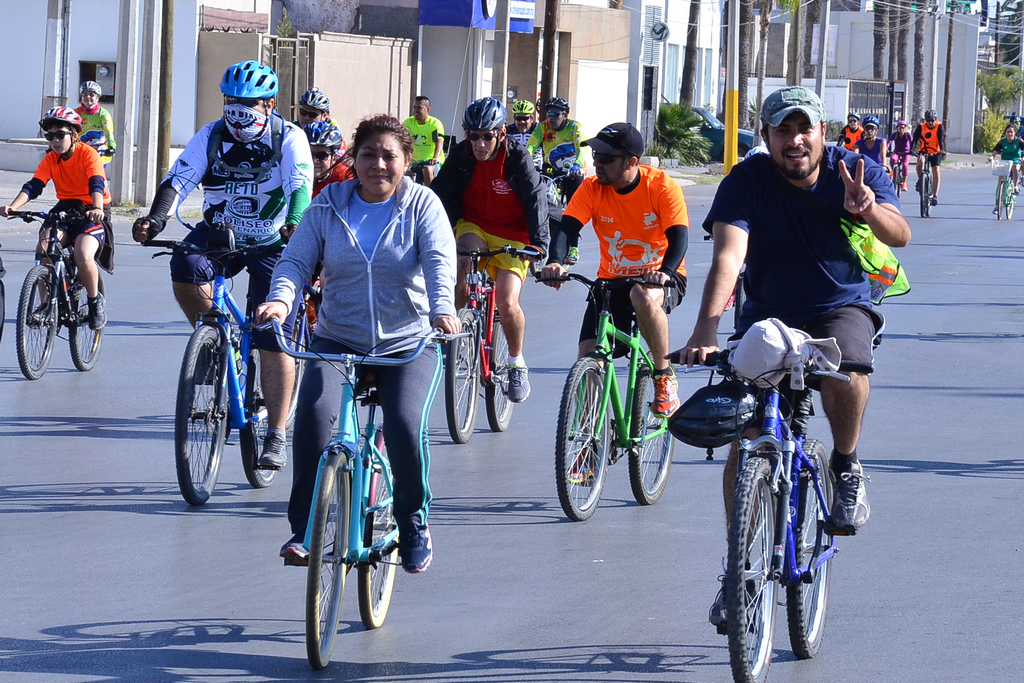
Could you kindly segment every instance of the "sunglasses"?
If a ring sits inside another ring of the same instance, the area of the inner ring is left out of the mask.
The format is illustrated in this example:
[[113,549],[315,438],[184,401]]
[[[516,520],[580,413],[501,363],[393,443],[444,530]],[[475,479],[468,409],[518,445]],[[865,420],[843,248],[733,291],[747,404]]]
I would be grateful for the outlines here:
[[61,131],[49,132],[45,132],[44,137],[47,141],[51,141],[56,140],[61,141],[68,136],[72,134],[66,131],[60,130]]
[[529,121],[531,117],[529,115],[525,115],[519,116],[518,115],[514,117],[515,121],[520,122],[527,122]]
[[306,118],[314,118],[321,115],[322,112],[315,110],[300,109],[299,110],[299,115]]
[[240,104],[252,108],[256,107],[265,100],[257,98],[245,98],[225,97],[225,104]]
[[612,163],[617,159],[625,159],[630,158],[631,155],[621,155],[606,153],[593,152],[592,156],[595,162],[603,164],[608,164]]
[[548,111],[547,113],[547,117],[550,118],[556,118],[566,113],[558,110],[553,110],[555,111]]
[[320,152],[316,152],[312,154],[313,158],[318,161],[323,161],[328,159],[334,156],[333,152],[321,151]]
[[496,133],[490,132],[486,132],[484,133],[468,133],[467,138],[470,142],[484,141],[490,143],[498,137]]

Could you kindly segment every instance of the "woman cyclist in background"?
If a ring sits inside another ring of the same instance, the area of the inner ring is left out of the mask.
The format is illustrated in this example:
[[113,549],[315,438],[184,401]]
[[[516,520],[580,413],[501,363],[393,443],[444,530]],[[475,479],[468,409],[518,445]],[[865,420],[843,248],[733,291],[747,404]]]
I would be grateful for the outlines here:
[[101,155],[101,159],[106,169],[112,159],[117,147],[115,139],[112,118],[108,110],[100,106],[99,102],[102,95],[102,88],[96,81],[84,81],[80,87],[80,99],[81,105],[75,110],[82,119],[82,134],[80,140],[97,150]]
[[[1019,181],[1021,160],[1024,153],[1024,145],[1021,138],[1017,136],[1017,128],[1010,122],[1006,127],[1004,133],[1004,138],[999,141],[993,149],[989,161],[991,162],[998,153],[1002,161],[1012,161],[1011,176],[1014,194],[1019,194]],[[993,213],[998,215],[999,210],[998,203]]]
[[[351,143],[356,179],[328,185],[307,210],[275,269],[268,301],[257,309],[257,321],[283,320],[318,262],[322,262],[323,301],[310,351],[331,354],[406,355],[432,327],[453,334],[460,328],[453,301],[457,264],[455,239],[440,199],[432,191],[404,176],[412,155],[412,139],[400,121],[386,114],[362,120]],[[383,430],[394,477],[394,511],[399,533],[399,551],[403,568],[412,574],[425,571],[432,560],[432,542],[426,520],[430,499],[427,429],[430,401],[441,379],[442,363],[436,351],[429,349],[408,365],[375,367],[384,425]],[[342,379],[329,362],[310,362],[299,389],[293,448],[295,470],[288,512],[292,536],[279,552],[287,565],[302,565],[309,561],[304,541],[320,455],[333,435],[341,403]]]
[[887,141],[883,138],[878,137],[879,121],[876,116],[870,115],[863,119],[863,136],[854,145],[854,151],[874,161],[879,165],[888,169]]
[[326,121],[319,121],[303,127],[310,145],[313,162],[313,170],[314,180],[311,197],[315,199],[327,184],[345,180],[351,177],[350,167],[344,160],[347,152],[342,133],[335,125]]
[[896,125],[896,132],[889,144],[890,166],[894,173],[897,164],[902,165],[902,182],[901,191],[907,191],[906,181],[909,171],[909,159],[913,141],[912,136],[908,130],[906,121],[900,118]]

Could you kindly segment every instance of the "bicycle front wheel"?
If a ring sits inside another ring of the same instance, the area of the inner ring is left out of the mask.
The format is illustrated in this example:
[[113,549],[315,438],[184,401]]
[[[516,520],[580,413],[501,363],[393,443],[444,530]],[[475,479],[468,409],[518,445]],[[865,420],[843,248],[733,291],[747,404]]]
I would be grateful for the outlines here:
[[1015,202],[1015,193],[1013,184],[1008,177],[1005,183],[1005,192],[1004,211],[1006,219],[1010,220],[1013,214]]
[[772,470],[767,458],[751,457],[745,463],[737,480],[730,525],[725,583],[729,652],[734,681],[738,683],[760,683],[766,679],[771,660],[777,602],[776,597],[777,583],[770,576],[773,546],[776,505],[771,489]]
[[56,274],[49,265],[35,265],[27,274],[20,293],[16,327],[16,343],[19,366],[26,379],[35,380],[44,375],[49,363],[58,327],[56,292]]
[[332,454],[327,460],[321,472],[313,508],[312,531],[309,551],[305,602],[306,646],[308,660],[314,669],[323,669],[329,662],[335,641],[346,577],[349,567],[345,562],[348,549],[351,483],[350,473],[341,468],[346,457],[341,454]]
[[228,417],[225,392],[223,388],[226,371],[217,327],[202,324],[192,335],[187,345],[180,372],[175,419],[175,459],[179,490],[189,505],[202,505],[208,500],[215,487],[228,425]]
[[246,377],[244,407],[246,424],[239,434],[239,442],[244,473],[251,486],[258,489],[270,486],[276,475],[276,470],[260,469],[258,463],[268,428],[267,409],[261,381],[261,366],[259,350],[250,347]]
[[[397,543],[381,553],[380,561],[365,565],[360,565],[358,571],[358,590],[361,621],[366,629],[376,629],[384,623],[390,604],[396,576],[397,556]],[[396,528],[392,505],[388,504],[380,509],[368,514],[365,522],[363,543],[368,548],[379,542]],[[390,496],[385,473],[382,467],[374,467],[371,476],[369,506],[374,507]],[[378,431],[376,444],[382,456],[386,459],[385,447],[382,433]]]
[[642,505],[651,505],[658,501],[666,489],[674,447],[674,439],[667,430],[666,421],[653,415],[651,407],[655,397],[655,391],[651,369],[643,365],[638,371],[634,391],[631,420],[631,438],[636,441],[629,453],[629,474],[632,491],[636,501]]
[[[69,330],[69,339],[70,351],[73,363],[78,370],[85,372],[91,370],[97,362],[103,337],[103,330],[92,330],[88,322],[88,297],[84,285],[77,279],[69,294],[72,310],[71,319],[72,323]],[[98,279],[98,290],[101,295],[105,294],[105,289],[102,277]]]
[[488,423],[491,430],[495,432],[505,432],[509,426],[514,405],[508,397],[509,346],[500,319],[495,314],[492,333],[492,345],[490,358],[491,372],[491,381],[485,388],[485,400]]
[[1001,220],[1003,213],[1005,201],[1005,188],[1006,182],[1004,177],[998,177],[995,200],[997,220]]
[[[316,314],[315,305],[308,294],[304,294],[295,319],[291,340],[291,346],[292,350],[303,352],[308,351],[312,336],[312,330],[316,322]],[[298,397],[298,390],[305,371],[305,360],[295,359],[295,372],[288,412],[286,428],[290,430],[294,426]]]
[[477,401],[479,393],[479,369],[477,328],[478,318],[477,313],[471,309],[464,308],[458,312],[463,332],[470,332],[469,336],[453,339],[450,344],[445,365],[445,399],[447,423],[450,435],[456,444],[465,444],[471,438],[475,424]]
[[[787,611],[790,641],[794,653],[801,659],[807,659],[816,655],[823,639],[832,573],[832,562],[830,558],[815,570],[811,569],[813,578],[810,583],[799,582],[787,587]],[[815,489],[811,472],[805,467],[798,483],[798,506],[794,536],[797,565],[801,567],[810,564],[833,546],[833,537],[825,533],[826,516]],[[832,483],[829,474],[825,447],[818,440],[807,440],[804,445],[805,452],[817,470],[825,502],[832,503]]]
[[611,431],[610,416],[603,403],[604,371],[597,359],[587,357],[577,360],[570,371],[564,386],[558,418],[555,458],[555,477],[560,504],[566,515],[574,521],[586,521],[596,510],[603,487],[611,445]]
[[[926,171],[921,176],[920,209],[922,218],[930,216],[932,179],[930,172]],[[927,160],[924,162],[927,164]]]

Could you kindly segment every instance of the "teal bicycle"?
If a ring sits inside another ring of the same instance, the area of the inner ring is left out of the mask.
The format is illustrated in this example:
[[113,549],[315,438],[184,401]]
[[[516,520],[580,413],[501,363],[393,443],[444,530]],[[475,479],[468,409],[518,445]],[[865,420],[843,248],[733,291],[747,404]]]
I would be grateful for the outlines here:
[[[355,371],[357,365],[400,365],[412,362],[432,344],[440,355],[439,341],[451,338],[438,332],[422,338],[413,353],[403,359],[346,354],[333,355],[293,351],[284,343],[285,352],[299,360],[317,360],[335,363],[344,378],[338,433],[322,453],[318,468],[308,526],[303,544],[309,551],[305,601],[306,647],[308,660],[314,669],[323,669],[329,663],[336,636],[347,573],[354,566],[358,572],[358,592],[361,621],[367,629],[376,629],[384,623],[391,601],[397,565],[398,530],[393,512],[393,480],[380,424],[377,420],[378,401],[376,388],[365,374],[361,383],[357,385]],[[369,409],[361,432],[357,408],[360,403]],[[279,322],[274,320],[273,327],[280,340],[284,338]]]
[[[623,333],[614,326],[606,294],[612,285],[606,280],[592,280],[570,271],[557,280],[576,280],[590,287],[592,297],[603,303],[598,319],[596,351],[576,361],[565,382],[558,416],[555,473],[559,500],[564,513],[573,521],[585,521],[596,511],[603,489],[607,468],[628,453],[631,488],[635,499],[642,505],[652,505],[660,499],[667,484],[675,441],[667,430],[666,420],[655,416],[650,408],[655,396],[653,379],[654,363],[642,346],[642,338],[635,323],[630,334]],[[624,393],[620,389],[613,359],[616,345],[628,347],[629,364]],[[645,283],[640,278],[625,278],[615,281],[616,287]]]

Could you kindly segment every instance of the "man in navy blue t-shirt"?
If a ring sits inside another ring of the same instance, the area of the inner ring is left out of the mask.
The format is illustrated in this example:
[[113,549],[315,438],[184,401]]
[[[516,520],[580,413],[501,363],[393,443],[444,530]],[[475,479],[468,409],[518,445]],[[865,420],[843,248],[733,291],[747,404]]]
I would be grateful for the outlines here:
[[[863,473],[856,451],[869,385],[867,374],[872,370],[872,342],[882,325],[882,318],[871,306],[869,281],[838,220],[860,218],[882,242],[894,247],[905,246],[912,236],[891,182],[879,165],[855,153],[825,144],[825,108],[815,93],[798,85],[774,92],[763,102],[761,135],[770,152],[742,161],[722,182],[703,227],[714,235],[713,260],[705,286],[698,321],[684,350],[688,364],[701,363],[709,352],[718,350],[717,327],[744,263],[743,287],[748,298],[741,313],[738,335],[758,321],[772,316],[817,338],[836,337],[850,383],[826,376],[821,383],[822,402],[832,430],[834,446],[830,465],[837,484],[830,525],[834,533],[853,534],[869,517]],[[722,481],[729,518],[739,455],[734,444]],[[717,616],[724,622],[724,603]],[[716,603],[710,617],[716,623]]]

